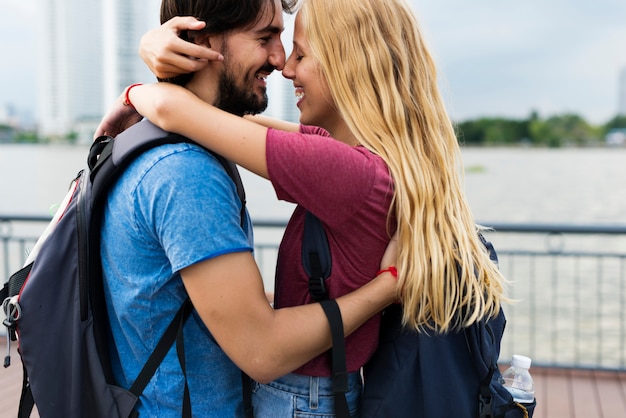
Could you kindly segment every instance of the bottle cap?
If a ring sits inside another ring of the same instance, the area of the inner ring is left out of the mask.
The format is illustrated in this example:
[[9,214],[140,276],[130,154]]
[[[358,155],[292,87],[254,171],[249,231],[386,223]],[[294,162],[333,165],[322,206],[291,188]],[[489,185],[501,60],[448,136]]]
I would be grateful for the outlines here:
[[520,355],[513,355],[512,358],[512,362],[511,364],[516,367],[520,367],[522,368],[529,369],[531,365],[531,359],[528,357]]

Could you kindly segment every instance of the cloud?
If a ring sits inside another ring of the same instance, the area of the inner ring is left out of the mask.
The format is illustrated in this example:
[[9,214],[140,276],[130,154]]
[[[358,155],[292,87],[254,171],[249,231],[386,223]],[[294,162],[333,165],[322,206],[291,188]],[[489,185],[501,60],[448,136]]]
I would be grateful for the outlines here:
[[[567,112],[577,113],[594,123],[603,123],[616,114],[618,99],[618,73],[626,64],[626,0],[530,0],[513,2],[500,0],[411,0],[412,4],[440,70],[441,85],[452,116],[458,120],[484,116],[526,117],[533,109],[545,115]],[[0,105],[10,103],[20,108],[34,108],[37,98],[37,47],[36,34],[39,20],[35,1],[0,0],[0,49],[3,55],[3,65],[0,69]],[[282,37],[289,51],[292,38],[289,33]]]
[[438,61],[443,77],[447,81],[446,92],[451,112],[458,120],[483,115],[525,117],[534,109],[546,114],[575,112],[592,122],[603,123],[617,112],[617,77],[621,68],[626,65],[626,4],[623,0],[563,0],[514,2],[478,0],[470,2],[462,0],[415,0],[412,4]]

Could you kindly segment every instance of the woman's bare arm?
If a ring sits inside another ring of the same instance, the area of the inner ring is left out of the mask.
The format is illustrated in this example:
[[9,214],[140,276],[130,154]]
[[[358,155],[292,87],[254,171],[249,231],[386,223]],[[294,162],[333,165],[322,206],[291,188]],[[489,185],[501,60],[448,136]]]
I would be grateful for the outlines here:
[[300,124],[292,122],[284,121],[279,119],[273,118],[263,115],[245,115],[244,118],[266,127],[270,127],[276,129],[284,131],[293,132],[298,132],[300,128]]
[[137,86],[130,90],[129,95],[130,100],[139,113],[146,117],[152,122],[166,131],[181,134],[197,142],[262,177],[268,178],[268,174],[266,158],[266,137],[268,128],[240,117],[223,111],[205,102],[186,89],[169,83],[156,83]]

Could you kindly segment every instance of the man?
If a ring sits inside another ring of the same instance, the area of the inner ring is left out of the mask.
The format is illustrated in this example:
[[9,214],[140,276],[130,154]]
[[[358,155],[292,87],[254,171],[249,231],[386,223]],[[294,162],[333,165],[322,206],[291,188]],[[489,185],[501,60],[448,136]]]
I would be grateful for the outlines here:
[[[216,159],[200,147],[186,143],[161,146],[142,154],[124,173],[107,199],[102,234],[102,255],[108,308],[117,356],[114,363],[116,377],[122,386],[129,387],[186,296],[191,298],[195,309],[184,328],[187,377],[194,415],[206,417],[242,416],[241,381],[240,368],[257,381],[266,382],[293,370],[330,347],[330,333],[326,318],[319,304],[273,310],[267,302],[261,277],[253,257],[249,218],[242,229],[240,222],[240,203],[233,183]],[[207,23],[207,29],[186,35],[195,43],[209,45],[224,56],[224,61],[212,61],[193,74],[173,79],[207,102],[238,115],[261,112],[267,105],[265,78],[275,69],[283,69],[285,54],[280,38],[283,27],[281,3],[277,0],[249,0],[234,2],[230,0],[163,0],[161,17],[162,23],[175,16],[193,15]],[[140,416],[179,417],[185,381],[173,348],[143,393],[139,410]],[[352,294],[338,299],[346,333],[352,332],[368,318],[391,302],[395,296],[393,280],[383,275]]]

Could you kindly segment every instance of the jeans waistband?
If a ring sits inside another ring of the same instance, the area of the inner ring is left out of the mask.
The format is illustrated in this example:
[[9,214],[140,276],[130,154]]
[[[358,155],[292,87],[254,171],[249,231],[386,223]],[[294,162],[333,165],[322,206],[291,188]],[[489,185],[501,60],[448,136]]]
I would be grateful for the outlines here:
[[[311,391],[327,394],[332,392],[332,377],[319,377],[302,375],[291,373],[278,378],[268,384],[270,386],[296,394],[305,395],[310,395]],[[360,372],[348,373],[348,383],[349,391],[360,385],[361,381]]]

